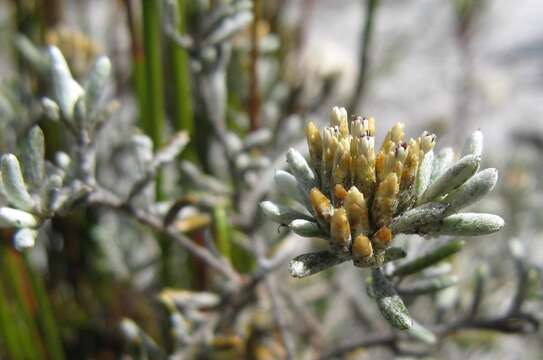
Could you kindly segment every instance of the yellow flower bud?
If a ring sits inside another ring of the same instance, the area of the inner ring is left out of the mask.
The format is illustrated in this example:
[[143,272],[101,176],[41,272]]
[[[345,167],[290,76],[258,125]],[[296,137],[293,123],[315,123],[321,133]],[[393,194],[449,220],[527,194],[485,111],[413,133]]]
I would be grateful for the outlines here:
[[349,220],[352,229],[357,233],[361,232],[368,233],[370,229],[368,209],[364,196],[355,186],[351,187],[344,200],[343,205],[346,210]]
[[306,127],[305,131],[309,150],[311,164],[315,169],[319,169],[322,161],[323,151],[323,146],[322,141],[319,130],[313,122],[309,122]]
[[316,187],[310,191],[310,201],[316,216],[319,218],[328,222],[330,219],[331,214],[333,209],[332,208],[330,200]]
[[344,208],[337,208],[334,212],[331,218],[330,225],[330,229],[331,241],[330,243],[332,251],[337,252],[344,253],[348,253],[350,249],[351,239],[351,232],[349,223],[346,211]]
[[330,127],[326,127],[323,131],[323,150],[321,170],[321,181],[323,190],[327,193],[330,189],[330,179],[334,163],[334,160],[337,148],[339,144],[338,136],[338,132],[336,128]]
[[375,245],[376,249],[383,249],[387,248],[390,244],[392,240],[392,233],[390,229],[386,226],[382,226],[374,235],[372,239],[373,244]]
[[417,171],[420,161],[419,153],[420,149],[418,142],[413,139],[410,139],[407,148],[407,154],[402,171],[400,183],[400,189],[407,189],[411,187],[414,183],[416,178]]
[[366,135],[373,137],[375,134],[375,119],[372,117],[368,117],[370,118],[364,118],[363,121],[363,126],[364,130],[366,133]]
[[343,184],[346,180],[350,179],[351,155],[349,150],[350,146],[348,140],[343,140],[345,141],[341,141],[337,149],[336,154],[334,161],[334,165],[332,174],[332,178],[333,184]]
[[337,127],[341,136],[341,137],[345,137],[349,136],[348,117],[346,109],[341,107],[334,107],[331,114],[331,125]]
[[420,145],[420,148],[423,154],[421,155],[425,154],[434,148],[436,140],[436,136],[425,131],[424,131],[420,137],[419,137],[418,141]]
[[402,141],[403,141],[404,133],[404,126],[406,126],[402,123],[396,123],[390,131],[390,138],[393,142],[398,143]]
[[404,133],[404,124],[402,123],[396,123],[388,132],[384,139],[383,144],[381,150],[384,150],[385,153],[389,152],[393,145],[402,142],[405,134]]
[[334,187],[333,197],[336,202],[340,206],[342,205],[348,193],[344,186],[340,184],[336,184]]
[[352,244],[352,255],[355,260],[367,258],[373,256],[373,248],[370,239],[366,236],[362,234],[356,236]]
[[394,173],[390,173],[384,181],[379,184],[372,208],[372,214],[374,223],[379,227],[389,224],[395,213],[398,203],[399,184],[397,175]]

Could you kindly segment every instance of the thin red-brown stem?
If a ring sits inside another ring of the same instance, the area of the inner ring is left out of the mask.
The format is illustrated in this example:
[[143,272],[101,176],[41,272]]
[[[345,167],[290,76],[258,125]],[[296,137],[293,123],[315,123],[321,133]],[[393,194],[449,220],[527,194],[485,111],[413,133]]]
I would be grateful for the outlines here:
[[259,89],[258,66],[259,49],[258,26],[260,19],[260,0],[254,0],[253,13],[254,17],[251,29],[251,49],[250,80],[249,107],[250,127],[250,131],[254,131],[261,127],[260,109],[261,105],[261,98]]

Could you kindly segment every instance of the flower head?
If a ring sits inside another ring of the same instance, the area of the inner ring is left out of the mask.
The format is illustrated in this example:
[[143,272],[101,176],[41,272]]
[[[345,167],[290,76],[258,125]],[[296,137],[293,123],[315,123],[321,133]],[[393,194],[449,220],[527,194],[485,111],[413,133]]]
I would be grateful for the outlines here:
[[495,232],[503,226],[503,220],[493,214],[455,213],[459,210],[477,201],[493,188],[497,180],[496,169],[479,170],[481,160],[483,137],[480,131],[473,133],[467,141],[461,158],[456,161],[452,151],[446,148],[434,157],[435,135],[424,131],[418,138],[406,139],[403,123],[397,123],[388,131],[380,148],[375,148],[375,119],[356,116],[349,120],[345,108],[333,107],[330,124],[321,131],[312,121],[306,126],[306,134],[309,151],[309,163],[298,151],[291,149],[286,153],[289,172],[277,171],[275,178],[280,190],[304,206],[306,213],[265,201],[261,205],[266,215],[302,236],[319,237],[329,241],[329,251],[302,255],[292,260],[290,266],[291,274],[299,278],[351,259],[355,265],[361,267],[379,267],[384,263],[405,256],[404,252],[391,247],[395,235],[400,233],[430,235],[455,235],[472,236]]

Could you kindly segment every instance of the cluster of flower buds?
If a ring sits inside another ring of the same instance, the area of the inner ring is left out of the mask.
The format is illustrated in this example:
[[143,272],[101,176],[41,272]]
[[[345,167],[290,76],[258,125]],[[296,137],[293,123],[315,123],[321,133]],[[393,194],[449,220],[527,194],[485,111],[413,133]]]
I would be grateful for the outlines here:
[[288,171],[277,171],[275,177],[279,190],[305,207],[301,211],[266,201],[260,205],[267,216],[302,236],[323,238],[329,241],[329,250],[301,255],[290,262],[290,273],[296,277],[303,277],[348,260],[360,267],[378,267],[385,263],[406,256],[402,250],[391,246],[394,235],[400,234],[477,236],[498,231],[504,224],[501,218],[492,214],[456,213],[461,209],[479,200],[493,188],[497,180],[497,172],[494,168],[478,172],[481,160],[483,137],[480,131],[473,133],[467,141],[461,158],[456,161],[453,151],[447,148],[434,157],[435,135],[424,132],[417,138],[406,140],[403,123],[396,124],[386,135],[380,149],[375,149],[375,119],[356,116],[349,120],[346,109],[335,107],[331,115],[331,124],[320,131],[312,121],[307,125],[306,132],[310,158],[309,162],[296,150],[290,149],[287,154]]

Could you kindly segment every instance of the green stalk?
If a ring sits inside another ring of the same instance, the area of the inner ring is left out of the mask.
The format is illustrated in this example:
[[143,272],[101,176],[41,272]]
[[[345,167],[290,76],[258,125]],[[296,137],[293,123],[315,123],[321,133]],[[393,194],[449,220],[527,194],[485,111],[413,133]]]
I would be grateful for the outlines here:
[[164,119],[164,114],[162,70],[160,37],[161,31],[158,4],[155,0],[142,0],[143,27],[144,49],[144,66],[147,97],[147,104],[141,120],[141,126],[145,133],[150,137],[157,148],[162,144],[162,134]]
[[[174,126],[177,131],[184,130],[192,137],[194,130],[194,118],[192,104],[192,94],[190,82],[191,80],[190,75],[188,55],[185,50],[171,42],[172,58],[172,74],[174,97],[173,95]],[[184,33],[186,28],[186,7],[185,0],[178,0],[179,20],[178,32]],[[193,161],[197,159],[195,149],[192,141],[184,151],[183,158]]]
[[43,353],[41,347],[41,340],[38,332],[36,328],[30,311],[30,307],[25,297],[24,284],[21,272],[22,268],[15,257],[15,254],[11,252],[2,245],[2,269],[3,281],[8,291],[12,296],[12,306],[14,310],[11,315],[11,323],[15,330],[19,335],[18,337],[22,352],[27,359],[34,359],[43,358]]
[[55,360],[60,360],[65,359],[61,340],[57,326],[42,278],[26,262],[33,288],[35,297],[37,302],[37,319],[40,325],[49,358]]
[[215,231],[215,237],[216,245],[220,253],[226,258],[231,261],[232,260],[231,237],[231,230],[230,225],[227,218],[226,210],[222,207],[215,207],[213,214]]
[[248,251],[238,244],[233,241],[233,237],[236,231],[228,220],[228,217],[230,209],[226,207],[216,207],[213,212],[213,232],[216,246],[221,255],[227,259],[233,266],[237,270],[242,273],[248,273],[254,269],[255,264],[253,256]]
[[[171,81],[166,88],[169,92],[171,103],[173,126],[176,131],[184,130],[188,133],[191,140],[181,155],[182,159],[196,163],[199,161],[195,145],[194,132],[194,116],[192,104],[193,96],[191,86],[191,76],[189,62],[189,57],[187,51],[179,46],[172,39],[168,43],[168,48],[170,56]],[[177,31],[182,34],[186,32],[187,9],[189,4],[184,0],[177,0],[178,20]],[[188,262],[185,267],[186,273],[180,274],[177,279],[180,282],[176,284],[189,284],[196,280],[195,267],[190,256]],[[197,243],[197,234],[191,234],[191,239]]]
[[0,285],[0,335],[6,352],[0,352],[0,356],[7,355],[8,358],[16,360],[24,358],[23,347],[19,340],[19,334],[13,320],[13,315],[11,312],[10,305],[7,301],[7,298],[2,285]]
[[[146,98],[144,110],[141,115],[141,127],[146,134],[150,137],[153,142],[155,149],[159,148],[163,142],[162,135],[164,123],[164,105],[161,51],[161,38],[160,15],[157,1],[153,0],[142,0],[143,29],[144,49],[144,65]],[[172,257],[170,256],[171,248],[171,241],[165,238],[159,238],[159,244],[161,251],[161,261],[160,276],[163,287],[172,283],[171,265]],[[164,199],[163,188],[163,179],[160,173],[156,179],[156,197],[158,201]]]

